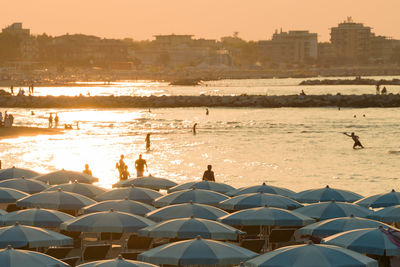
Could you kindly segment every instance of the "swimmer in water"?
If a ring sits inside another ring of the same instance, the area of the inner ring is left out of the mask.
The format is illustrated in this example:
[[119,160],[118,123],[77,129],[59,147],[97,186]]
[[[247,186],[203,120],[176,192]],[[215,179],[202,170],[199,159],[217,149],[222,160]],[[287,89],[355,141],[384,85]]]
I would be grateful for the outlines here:
[[344,135],[348,136],[352,138],[354,142],[353,149],[357,149],[355,148],[358,147],[364,148],[362,144],[360,143],[359,139],[360,138],[353,133],[355,132],[350,133],[352,134],[350,136],[349,134],[345,132],[345,133],[342,134],[346,134]]
[[192,129],[194,136],[196,133],[196,128],[197,124],[196,122],[193,126],[193,131]]

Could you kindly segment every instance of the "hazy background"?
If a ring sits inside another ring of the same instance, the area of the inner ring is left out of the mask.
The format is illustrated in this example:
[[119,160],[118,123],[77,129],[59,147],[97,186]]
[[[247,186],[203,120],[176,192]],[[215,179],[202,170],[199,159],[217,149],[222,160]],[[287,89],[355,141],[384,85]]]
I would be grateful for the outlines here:
[[362,22],[374,28],[374,33],[400,39],[400,32],[398,11],[400,7],[400,0],[373,1],[369,0],[338,0],[334,1],[320,0],[251,0],[247,1],[233,0],[148,0],[144,1],[128,0],[22,0],[16,0],[10,1],[0,0],[0,26],[4,27],[14,22],[23,22],[25,27],[33,29],[33,34],[40,34],[45,32],[51,35],[57,35],[79,33],[88,34],[110,38],[119,38],[128,37],[138,40],[151,39],[154,34],[193,34],[197,37],[218,39],[222,36],[231,35],[234,31],[238,31],[240,37],[249,40],[269,39],[275,29],[292,30],[308,30],[319,33],[319,41],[329,41],[329,28],[336,25],[351,15],[356,22]]

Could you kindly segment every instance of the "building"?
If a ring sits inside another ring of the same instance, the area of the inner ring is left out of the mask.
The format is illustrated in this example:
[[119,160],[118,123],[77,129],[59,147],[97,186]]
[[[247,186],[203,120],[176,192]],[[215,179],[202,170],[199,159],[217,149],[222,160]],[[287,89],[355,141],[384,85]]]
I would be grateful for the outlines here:
[[297,63],[305,63],[315,61],[318,56],[318,37],[316,33],[311,33],[308,31],[297,31],[281,32],[276,31],[273,35],[271,40],[263,40],[258,42],[259,50],[259,57],[262,62],[274,62]]
[[2,33],[6,33],[8,34],[15,35],[22,38],[28,38],[30,35],[30,30],[28,29],[24,29],[23,30],[22,23],[18,22],[17,23],[13,23],[13,24],[2,29]]
[[370,56],[369,61],[372,63],[386,63],[392,60],[393,55],[394,51],[395,48],[400,46],[400,40],[397,40],[390,38],[382,36],[377,36],[373,35],[371,39],[370,52]]

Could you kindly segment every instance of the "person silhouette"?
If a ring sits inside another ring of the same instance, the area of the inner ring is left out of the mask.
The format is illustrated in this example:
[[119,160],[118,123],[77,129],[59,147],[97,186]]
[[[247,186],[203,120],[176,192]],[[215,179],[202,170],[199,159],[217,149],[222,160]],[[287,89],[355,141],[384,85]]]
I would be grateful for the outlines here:
[[345,132],[345,133],[342,134],[346,134],[344,135],[348,136],[352,138],[354,142],[353,149],[356,149],[357,147],[364,148],[360,141],[359,142],[359,138],[353,131],[349,136],[349,134]]

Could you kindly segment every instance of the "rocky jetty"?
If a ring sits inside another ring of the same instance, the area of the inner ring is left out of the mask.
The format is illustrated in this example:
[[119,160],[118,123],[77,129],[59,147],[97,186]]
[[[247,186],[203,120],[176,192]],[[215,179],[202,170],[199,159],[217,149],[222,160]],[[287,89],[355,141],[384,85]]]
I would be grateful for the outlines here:
[[211,96],[207,95],[193,96],[163,96],[159,97],[153,96],[145,97],[123,96],[78,96],[74,97],[66,96],[0,96],[0,108],[140,108],[173,107],[261,107],[269,108],[282,107],[353,107],[357,108],[372,107],[400,107],[400,94],[376,95],[371,94],[357,95],[309,95],[303,96],[295,95],[277,96],[255,95],[225,96]]
[[383,85],[400,85],[400,79],[385,80],[383,79],[379,80],[371,79],[367,79],[358,77],[354,79],[334,79],[312,80],[307,80],[303,81],[298,85],[309,85],[307,86],[316,85],[378,85],[376,84]]

